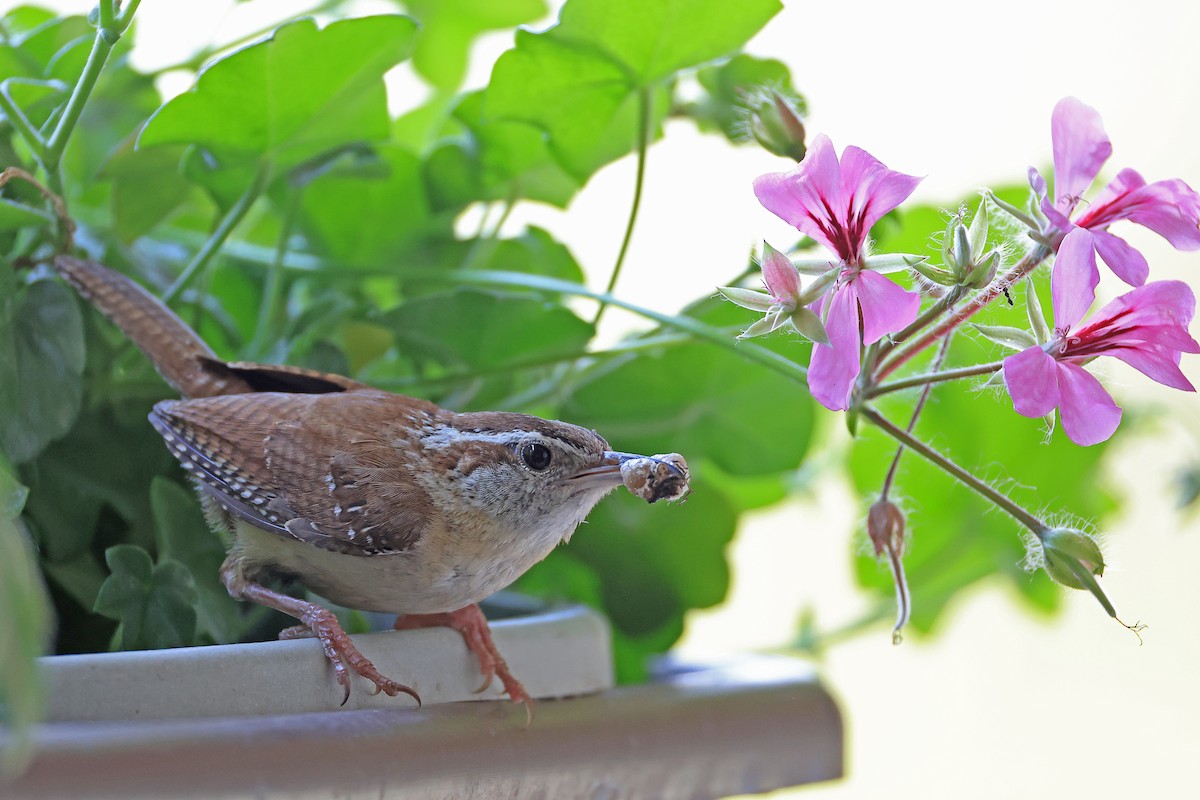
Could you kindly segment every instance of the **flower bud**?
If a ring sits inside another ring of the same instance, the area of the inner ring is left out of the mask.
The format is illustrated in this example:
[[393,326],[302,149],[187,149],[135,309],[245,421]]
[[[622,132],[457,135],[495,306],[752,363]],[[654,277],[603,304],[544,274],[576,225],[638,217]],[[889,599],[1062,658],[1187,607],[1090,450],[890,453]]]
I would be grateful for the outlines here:
[[902,554],[904,547],[905,518],[903,514],[896,505],[885,499],[880,499],[869,508],[867,523],[868,532],[877,557],[888,553]]
[[868,532],[877,556],[887,556],[892,573],[897,605],[897,616],[893,629],[893,644],[899,644],[902,639],[901,633],[910,616],[911,610],[911,600],[903,565],[905,519],[903,514],[897,506],[885,498],[881,498],[869,508],[867,524]]
[[750,113],[750,129],[755,139],[767,150],[773,154],[801,161],[806,153],[805,130],[801,117],[799,103],[796,99],[782,95],[778,90],[757,93],[751,100]]
[[1064,528],[1055,528],[1041,538],[1044,566],[1047,573],[1056,582],[1072,588],[1091,590],[1095,583],[1091,576],[1102,576],[1105,565],[1098,545],[1092,537],[1075,530]]
[[994,249],[989,252],[986,248],[989,225],[988,216],[990,212],[985,198],[968,227],[964,220],[965,208],[951,218],[945,231],[942,252],[944,262],[954,283],[972,288],[981,288],[989,284],[995,276],[1000,260],[1000,253]]

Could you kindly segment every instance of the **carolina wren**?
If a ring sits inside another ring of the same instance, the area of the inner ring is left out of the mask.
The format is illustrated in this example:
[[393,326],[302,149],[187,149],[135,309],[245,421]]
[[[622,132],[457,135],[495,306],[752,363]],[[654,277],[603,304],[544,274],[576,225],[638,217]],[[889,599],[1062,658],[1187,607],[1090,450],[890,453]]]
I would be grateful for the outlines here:
[[235,534],[221,576],[231,596],[275,608],[302,621],[280,636],[317,636],[348,699],[351,669],[389,695],[417,692],[381,674],[356,648],[328,609],[269,588],[272,578],[291,577],[334,603],[363,610],[398,613],[397,629],[443,625],[458,629],[481,664],[486,687],[498,676],[512,701],[532,703],[497,651],[477,603],[515,580],[569,536],[604,495],[623,483],[645,500],[676,499],[687,491],[688,469],[680,455],[642,457],[613,451],[600,435],[575,425],[512,412],[453,413],[430,402],[377,390],[347,378],[293,367],[223,362],[169,309],[131,280],[95,262],[59,255],[54,264],[61,275],[126,333],[184,399],[157,403],[149,419],[194,481],[211,520]]

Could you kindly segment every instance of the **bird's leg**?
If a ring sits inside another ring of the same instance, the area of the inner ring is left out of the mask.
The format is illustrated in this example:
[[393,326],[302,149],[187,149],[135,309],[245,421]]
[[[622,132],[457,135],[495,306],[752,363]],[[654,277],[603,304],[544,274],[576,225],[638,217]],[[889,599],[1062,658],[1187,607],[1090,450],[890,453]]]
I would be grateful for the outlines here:
[[487,620],[477,604],[472,604],[456,611],[427,614],[410,614],[398,616],[394,626],[397,631],[431,627],[449,627],[461,634],[469,651],[477,657],[485,680],[475,692],[481,692],[491,684],[494,677],[499,677],[505,691],[513,701],[525,704],[528,717],[532,719],[533,701],[519,680],[514,677],[494,643]]
[[222,565],[221,578],[230,595],[236,599],[254,602],[280,611],[301,620],[302,624],[281,631],[280,638],[286,639],[310,636],[319,639],[326,656],[334,668],[336,678],[344,691],[343,706],[350,696],[351,684],[346,666],[376,686],[376,692],[381,691],[391,696],[404,692],[420,703],[420,697],[412,688],[383,676],[370,661],[357,649],[332,612],[314,603],[304,601],[270,589],[246,578],[238,558],[230,556]]

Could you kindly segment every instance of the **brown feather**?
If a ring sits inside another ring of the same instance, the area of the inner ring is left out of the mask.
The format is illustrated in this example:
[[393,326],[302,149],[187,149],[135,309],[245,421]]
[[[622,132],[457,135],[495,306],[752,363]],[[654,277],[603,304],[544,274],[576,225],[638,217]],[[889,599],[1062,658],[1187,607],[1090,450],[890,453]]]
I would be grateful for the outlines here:
[[181,401],[165,401],[156,405],[152,419],[174,453],[212,495],[233,514],[267,531],[295,538],[328,550],[363,556],[401,552],[410,549],[426,531],[433,514],[428,493],[414,482],[412,460],[401,457],[403,443],[413,430],[434,424],[444,412],[428,402],[377,391],[310,395],[268,392]]

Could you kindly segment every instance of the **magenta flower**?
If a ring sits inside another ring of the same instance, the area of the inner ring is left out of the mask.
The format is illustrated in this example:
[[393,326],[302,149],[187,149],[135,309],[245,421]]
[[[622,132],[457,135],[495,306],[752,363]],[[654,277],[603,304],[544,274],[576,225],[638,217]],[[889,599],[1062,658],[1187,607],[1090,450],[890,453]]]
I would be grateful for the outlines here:
[[[1148,266],[1144,257],[1124,240],[1108,232],[1108,227],[1117,221],[1128,220],[1149,228],[1165,238],[1178,250],[1200,249],[1200,196],[1180,179],[1158,181],[1149,185],[1136,170],[1124,169],[1107,185],[1074,221],[1069,218],[1113,151],[1098,112],[1075,98],[1067,97],[1058,102],[1052,114],[1052,140],[1055,182],[1053,203],[1048,196],[1045,179],[1034,169],[1030,168],[1029,181],[1050,224],[1042,232],[1043,238],[1057,249],[1065,235],[1079,227],[1091,231],[1093,248],[1118,277],[1132,286],[1141,286],[1148,277]],[[1082,260],[1076,260],[1075,268],[1089,268]],[[1094,259],[1089,266],[1093,272],[1097,270]]]
[[[1028,417],[1042,417],[1058,407],[1065,433],[1076,444],[1089,445],[1107,440],[1117,427],[1123,414],[1101,383],[1081,366],[1099,356],[1111,356],[1121,360],[1162,385],[1187,391],[1196,391],[1178,367],[1182,352],[1200,353],[1200,346],[1186,330],[1195,313],[1195,298],[1190,288],[1180,281],[1162,281],[1145,284],[1113,300],[1094,315],[1086,325],[1078,326],[1094,295],[1095,281],[1075,282],[1056,280],[1051,288],[1056,327],[1049,343],[1031,347],[1003,360],[1004,379],[1017,412]],[[1086,231],[1076,230],[1065,236],[1057,255],[1055,279],[1064,260],[1071,269],[1065,274],[1087,275],[1087,271],[1069,264],[1075,260],[1090,261],[1095,272],[1095,253]]]
[[920,298],[865,266],[867,236],[873,225],[910,195],[921,179],[890,170],[864,150],[851,146],[845,149],[839,162],[830,138],[818,134],[804,158],[791,172],[765,174],[754,181],[754,192],[764,207],[838,255],[841,270],[823,297],[811,306],[823,317],[829,344],[815,344],[808,375],[810,390],[819,403],[833,410],[847,410],[853,385],[861,367],[860,350],[863,344],[871,344],[911,323],[918,313]]

